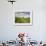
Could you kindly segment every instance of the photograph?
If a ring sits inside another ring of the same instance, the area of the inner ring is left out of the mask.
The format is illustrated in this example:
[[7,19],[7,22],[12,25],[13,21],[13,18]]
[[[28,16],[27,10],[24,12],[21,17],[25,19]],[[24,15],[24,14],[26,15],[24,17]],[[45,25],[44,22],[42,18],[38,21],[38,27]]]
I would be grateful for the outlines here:
[[16,24],[21,25],[27,25],[32,24],[32,12],[28,11],[20,11],[22,12],[18,11],[20,12],[15,12],[15,24],[18,25]]
[[15,23],[30,23],[30,12],[17,12],[15,18]]

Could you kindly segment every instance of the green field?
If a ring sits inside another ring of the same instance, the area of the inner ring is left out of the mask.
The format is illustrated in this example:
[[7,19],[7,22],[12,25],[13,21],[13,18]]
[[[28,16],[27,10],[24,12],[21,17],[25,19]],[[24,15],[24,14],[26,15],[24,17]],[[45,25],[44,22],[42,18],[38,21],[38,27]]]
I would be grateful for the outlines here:
[[28,17],[29,18],[20,17],[22,18],[16,17],[15,18],[15,23],[30,23],[30,18]]

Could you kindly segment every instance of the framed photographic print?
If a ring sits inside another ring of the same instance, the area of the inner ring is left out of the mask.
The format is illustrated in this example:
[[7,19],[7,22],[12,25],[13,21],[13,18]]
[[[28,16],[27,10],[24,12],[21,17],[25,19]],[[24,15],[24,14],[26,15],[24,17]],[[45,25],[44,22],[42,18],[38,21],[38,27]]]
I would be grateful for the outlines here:
[[16,11],[15,14],[15,21],[14,21],[16,26],[17,24],[18,26],[21,25],[32,25],[33,21],[33,18],[32,11]]

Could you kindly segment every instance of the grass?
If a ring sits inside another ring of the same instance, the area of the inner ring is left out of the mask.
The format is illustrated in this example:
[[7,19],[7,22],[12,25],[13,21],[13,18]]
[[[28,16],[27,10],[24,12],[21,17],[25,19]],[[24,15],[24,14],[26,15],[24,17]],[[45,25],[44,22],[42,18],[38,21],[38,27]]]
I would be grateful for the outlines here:
[[28,17],[29,18],[20,17],[22,18],[16,17],[15,18],[15,23],[30,23],[30,18]]

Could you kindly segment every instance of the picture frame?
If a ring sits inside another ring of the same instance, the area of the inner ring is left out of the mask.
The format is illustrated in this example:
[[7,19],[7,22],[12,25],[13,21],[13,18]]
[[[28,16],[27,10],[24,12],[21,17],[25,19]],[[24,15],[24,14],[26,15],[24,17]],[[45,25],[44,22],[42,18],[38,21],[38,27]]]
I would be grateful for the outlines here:
[[20,10],[22,11],[18,10],[15,12],[14,23],[16,26],[32,26],[33,22],[33,11],[31,10]]

